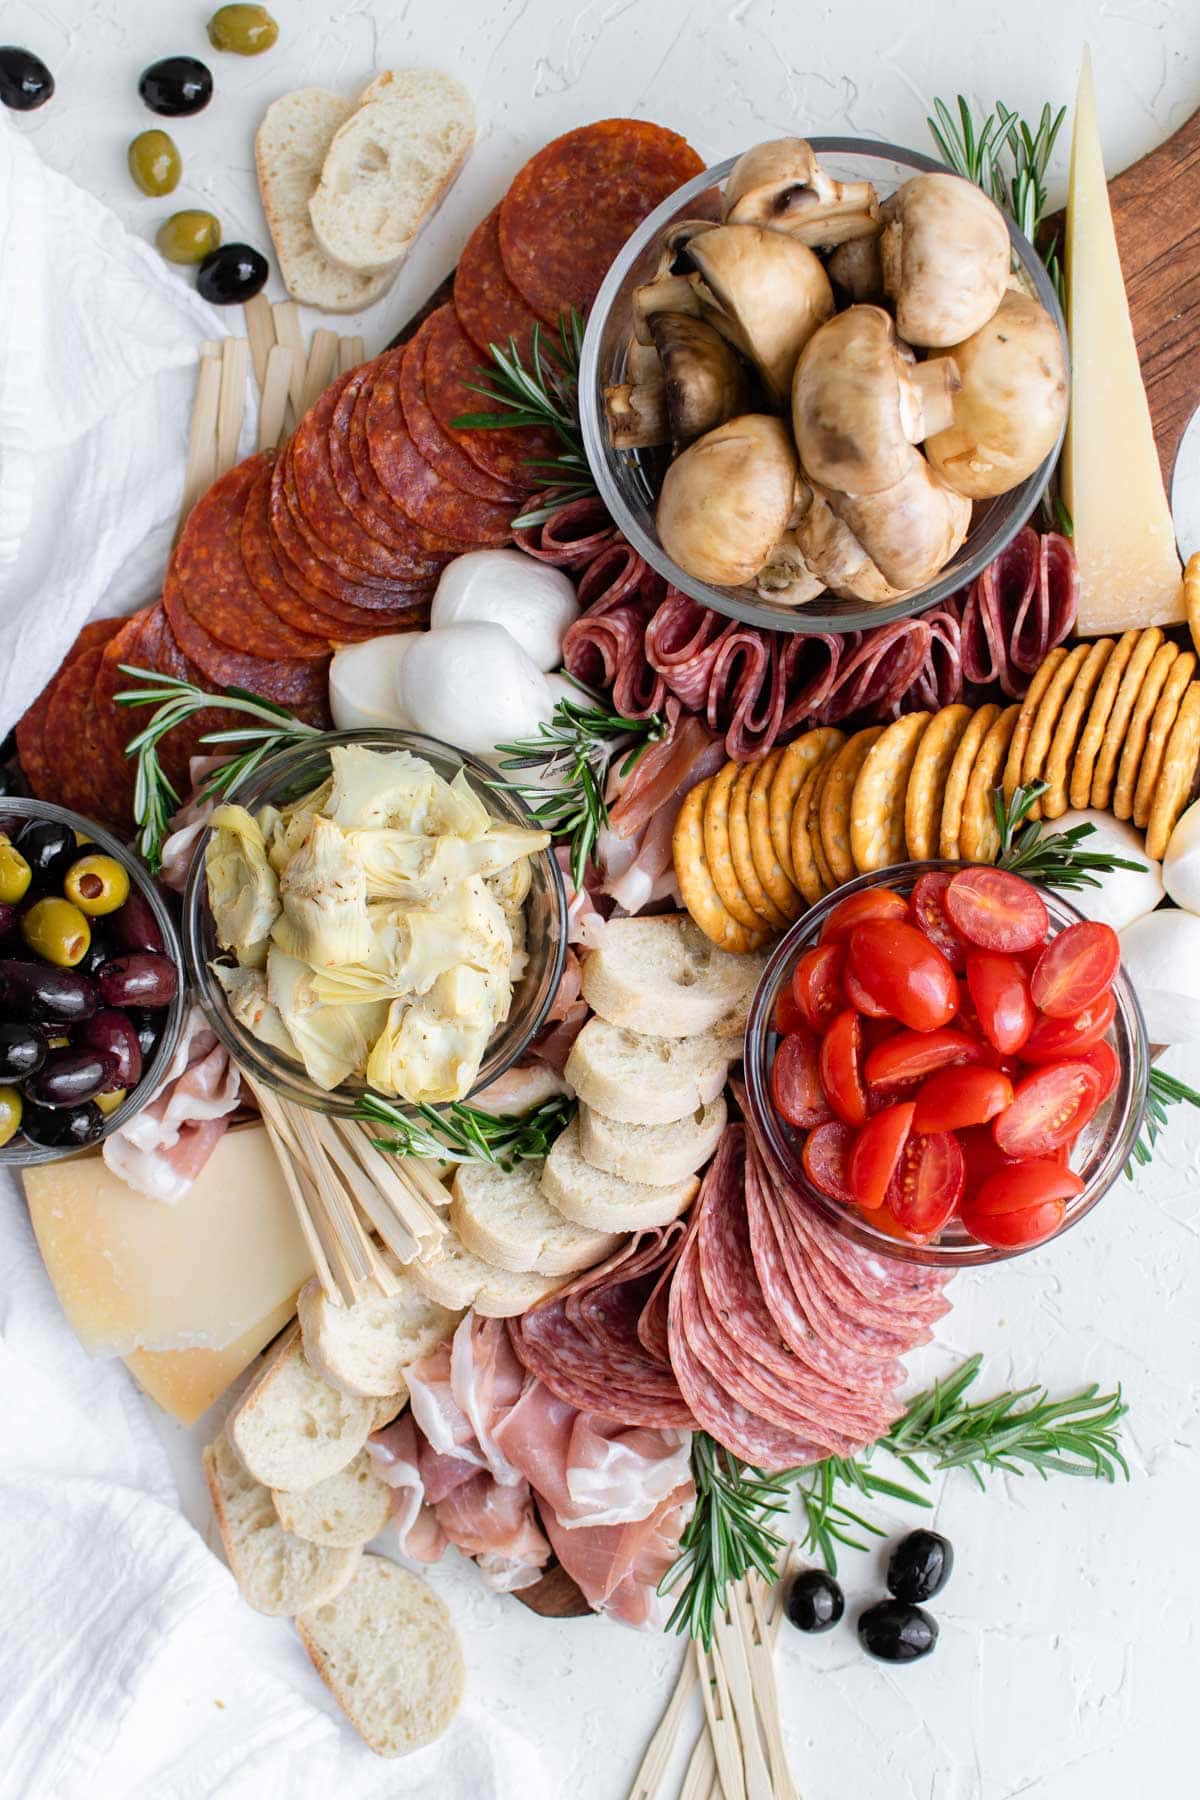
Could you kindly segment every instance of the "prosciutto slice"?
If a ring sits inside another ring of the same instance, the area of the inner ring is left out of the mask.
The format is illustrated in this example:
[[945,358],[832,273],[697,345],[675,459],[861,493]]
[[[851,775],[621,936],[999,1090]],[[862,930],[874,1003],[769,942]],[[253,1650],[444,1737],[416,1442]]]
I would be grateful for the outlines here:
[[474,1557],[489,1585],[499,1592],[512,1592],[535,1584],[550,1557],[552,1548],[536,1522],[530,1485],[524,1479],[504,1484],[483,1471],[436,1504],[437,1523],[449,1541],[463,1553]]
[[182,1198],[211,1155],[241,1097],[240,1073],[198,1007],[189,1009],[180,1038],[162,1084],[151,1101],[103,1143],[103,1158],[114,1174],[143,1195],[173,1205]]
[[377,1473],[392,1490],[389,1525],[401,1556],[413,1564],[429,1564],[439,1560],[446,1546],[447,1539],[431,1506],[426,1504],[426,1492],[419,1465],[418,1435],[411,1412],[406,1409],[399,1417],[368,1440],[367,1449]]
[[574,1408],[533,1379],[496,1431],[506,1455],[519,1467],[564,1530],[622,1524],[644,1519],[663,1499],[690,1480],[690,1432],[621,1426]]
[[669,1607],[655,1591],[677,1556],[680,1536],[695,1507],[695,1489],[690,1480],[672,1492],[643,1520],[621,1525],[568,1529],[549,1511],[545,1517],[546,1529],[557,1558],[594,1608],[637,1628],[658,1630],[664,1622]]

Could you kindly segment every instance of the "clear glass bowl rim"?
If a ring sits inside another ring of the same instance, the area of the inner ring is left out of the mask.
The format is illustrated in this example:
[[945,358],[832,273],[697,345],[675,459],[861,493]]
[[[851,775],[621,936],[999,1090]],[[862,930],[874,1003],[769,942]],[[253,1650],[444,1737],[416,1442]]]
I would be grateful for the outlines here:
[[[824,897],[796,921],[775,948],[757,985],[747,1024],[744,1059],[748,1103],[755,1130],[777,1172],[840,1233],[873,1253],[949,1271],[1003,1262],[1057,1241],[1100,1202],[1127,1165],[1143,1121],[1150,1063],[1147,1031],[1134,990],[1121,966],[1112,989],[1118,1006],[1114,1022],[1121,1073],[1111,1101],[1110,1123],[1102,1156],[1089,1170],[1083,1191],[1068,1204],[1064,1221],[1053,1237],[1032,1245],[995,1248],[965,1239],[962,1243],[911,1245],[872,1228],[861,1216],[823,1194],[808,1181],[798,1157],[793,1155],[770,1101],[768,1049],[774,1008],[786,974],[802,949],[810,946],[831,909],[851,894],[871,887],[912,885],[920,874],[941,869],[951,873],[973,865],[958,861],[935,859],[901,864],[851,880]],[[1058,890],[1040,889],[1053,926],[1062,929],[1084,917]]]
[[[802,635],[843,634],[916,616],[968,587],[1028,522],[1044,495],[1062,447],[1066,426],[1065,417],[1055,446],[1039,468],[1009,493],[1023,497],[952,576],[941,576],[925,588],[886,604],[863,603],[853,610],[847,601],[836,615],[812,610],[818,603],[798,609],[771,606],[692,578],[672,562],[656,538],[642,528],[610,473],[601,399],[600,361],[602,336],[626,275],[648,244],[696,197],[726,178],[740,157],[734,155],[705,170],[671,194],[638,226],[610,267],[589,314],[582,351],[578,389],[585,453],[601,499],[623,536],[662,577],[703,606],[762,629]],[[858,156],[902,164],[919,173],[956,173],[943,163],[923,153],[875,139],[815,135],[807,140],[817,156]],[[1002,212],[1014,251],[1037,296],[1058,326],[1069,376],[1070,358],[1065,322],[1054,286],[1038,253],[1006,211]]]

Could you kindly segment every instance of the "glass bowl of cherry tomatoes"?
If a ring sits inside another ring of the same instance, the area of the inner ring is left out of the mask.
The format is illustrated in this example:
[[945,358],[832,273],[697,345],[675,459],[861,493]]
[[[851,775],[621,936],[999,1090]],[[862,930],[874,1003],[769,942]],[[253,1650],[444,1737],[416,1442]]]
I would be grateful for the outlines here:
[[1129,1161],[1142,1122],[1150,1064],[1146,1029],[1111,927],[1084,918],[1064,898],[993,866],[940,861],[904,864],[848,882],[806,913],[777,945],[757,989],[747,1027],[745,1066],[749,1110],[761,1140],[786,1181],[845,1235],[874,1251],[945,1268],[987,1264],[1023,1253],[1076,1224],[1099,1201]]

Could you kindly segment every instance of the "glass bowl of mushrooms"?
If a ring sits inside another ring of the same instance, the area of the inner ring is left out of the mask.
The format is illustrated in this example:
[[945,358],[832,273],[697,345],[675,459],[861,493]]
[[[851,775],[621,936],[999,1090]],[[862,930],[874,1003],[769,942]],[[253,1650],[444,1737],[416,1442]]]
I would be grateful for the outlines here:
[[1065,431],[1069,380],[1065,325],[1053,284],[1033,246],[981,190],[919,153],[866,139],[816,138],[768,142],[706,170],[663,202],[638,228],[611,267],[588,319],[578,390],[585,447],[600,494],[623,535],[667,580],[705,606],[768,629],[839,634],[911,616],[968,585],[1028,520],[1047,486]]

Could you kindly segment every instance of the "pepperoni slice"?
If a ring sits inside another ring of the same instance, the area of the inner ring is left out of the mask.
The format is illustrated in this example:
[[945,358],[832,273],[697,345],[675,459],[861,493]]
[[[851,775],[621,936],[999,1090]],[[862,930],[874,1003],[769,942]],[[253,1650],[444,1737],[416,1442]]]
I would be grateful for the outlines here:
[[524,358],[528,356],[535,317],[507,276],[501,254],[499,230],[499,210],[498,206],[479,224],[463,248],[454,277],[454,306],[459,322],[476,346],[485,354],[493,343],[505,349],[513,339]]
[[372,612],[337,601],[306,582],[294,564],[286,574],[271,539],[269,520],[271,468],[265,464],[255,476],[241,521],[240,548],[247,576],[263,604],[293,630],[314,636],[321,642],[350,642],[376,635],[389,615]]
[[356,398],[350,420],[349,447],[354,473],[366,500],[381,519],[394,521],[395,528],[411,535],[419,547],[447,559],[473,547],[469,542],[433,531],[419,524],[408,509],[397,501],[385,486],[376,470],[368,434],[368,421],[378,383],[395,375],[408,347],[404,346],[379,359],[369,372]]
[[399,393],[405,425],[420,455],[447,481],[466,492],[493,503],[516,503],[521,497],[521,493],[495,479],[474,462],[456,442],[457,434],[444,429],[431,410],[426,390],[426,368],[430,358],[430,329],[441,313],[448,315],[457,330],[452,307],[446,306],[431,315],[420,328],[400,366]]
[[193,600],[169,567],[162,600],[171,629],[181,651],[199,670],[207,686],[237,686],[281,704],[309,722],[320,725],[328,724],[327,689],[328,657],[317,660],[269,660],[237,652],[220,642],[207,630],[199,613],[192,610]]
[[[328,444],[333,480],[344,505],[367,535],[409,558],[422,579],[434,580],[452,551],[430,548],[434,541],[404,517],[378,483],[365,448],[365,405],[359,406],[360,396],[369,391],[375,376],[375,364],[366,364],[353,371],[338,399],[330,429]],[[360,458],[364,466],[361,479],[355,452],[355,432],[361,441]],[[403,351],[385,353],[394,357],[399,368]],[[378,507],[363,482],[374,483],[370,493],[379,497]]]
[[269,514],[272,545],[284,571],[289,577],[294,567],[304,582],[343,604],[367,611],[394,609],[405,590],[385,584],[361,571],[361,578],[349,578],[332,565],[327,551],[319,548],[311,529],[300,524],[298,504],[288,490],[289,458],[286,448],[273,465],[269,503]]
[[370,459],[386,492],[408,517],[427,529],[446,535],[469,548],[509,543],[511,507],[486,502],[451,485],[420,455],[405,425],[400,404],[397,374],[382,371],[377,375],[367,407],[366,432]]
[[464,415],[495,412],[496,408],[476,387],[486,385],[487,367],[476,346],[467,338],[451,308],[444,308],[432,316],[425,365],[425,390],[430,408],[441,428],[471,461],[511,492],[526,493],[545,484],[547,472],[537,466],[562,449],[553,433],[537,427],[458,429],[453,422]]
[[120,628],[123,621],[117,618],[88,622],[81,629],[62,663],[16,724],[15,733],[20,765],[34,796],[51,801],[56,798],[54,774],[45,735],[46,721],[56,686],[73,661],[90,648],[104,645]]

